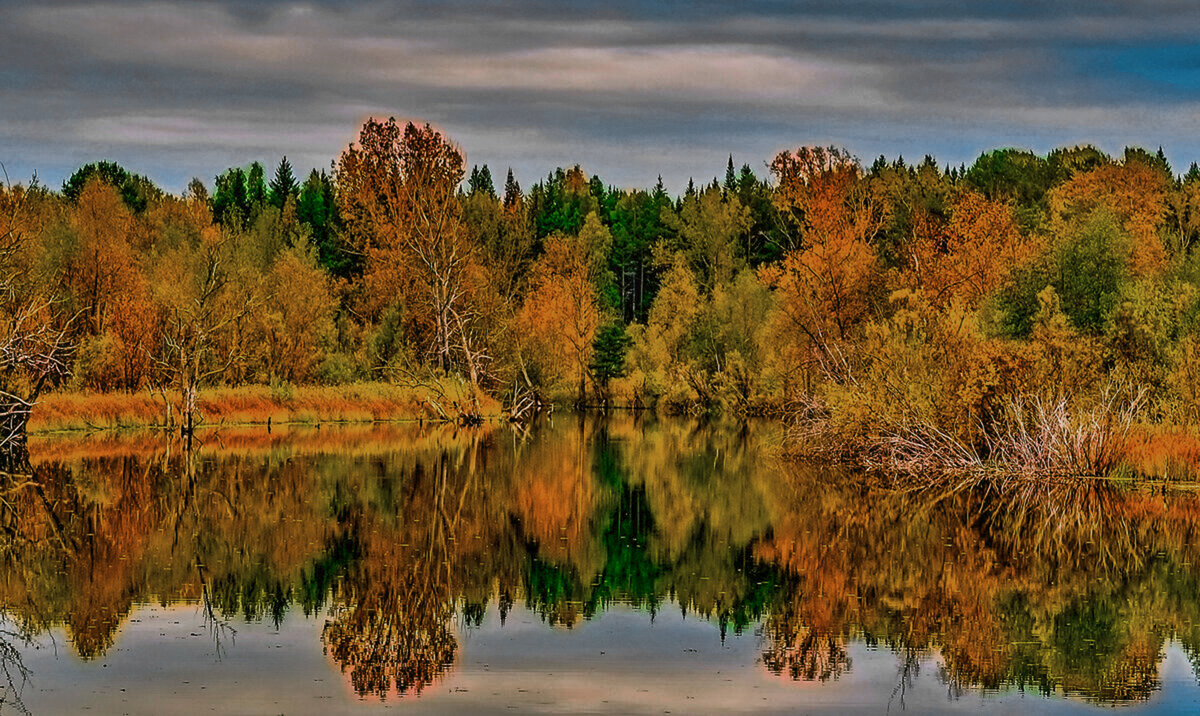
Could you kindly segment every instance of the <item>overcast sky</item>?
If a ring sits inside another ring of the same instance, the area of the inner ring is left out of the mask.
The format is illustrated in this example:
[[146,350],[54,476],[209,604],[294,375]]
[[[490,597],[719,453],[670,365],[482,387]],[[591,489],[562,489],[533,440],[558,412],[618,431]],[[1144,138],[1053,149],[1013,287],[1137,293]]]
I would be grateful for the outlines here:
[[35,172],[52,187],[84,162],[111,158],[177,192],[195,175],[209,183],[224,168],[258,159],[272,165],[285,153],[298,169],[327,168],[369,115],[426,120],[443,129],[467,152],[468,164],[488,163],[499,177],[511,165],[526,188],[557,166],[578,163],[617,186],[650,186],[661,172],[670,190],[723,173],[727,154],[765,174],[765,163],[779,150],[806,144],[841,144],[868,163],[879,154],[917,159],[930,152],[943,164],[969,163],[984,149],[1014,145],[1040,151],[1089,141],[1112,153],[1129,144],[1164,148],[1178,170],[1200,157],[1200,2],[904,2],[838,0],[834,2],[496,2],[198,2],[185,0],[85,2],[2,0],[0,4],[0,158],[15,181]]

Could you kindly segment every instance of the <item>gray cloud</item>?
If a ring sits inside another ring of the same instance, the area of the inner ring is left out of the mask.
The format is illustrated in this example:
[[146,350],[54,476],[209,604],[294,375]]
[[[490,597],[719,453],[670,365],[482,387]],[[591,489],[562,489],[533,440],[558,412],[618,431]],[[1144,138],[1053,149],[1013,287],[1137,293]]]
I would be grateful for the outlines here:
[[1163,145],[1178,164],[1200,156],[1196,127],[1200,98],[1188,73],[1200,73],[1200,50],[1192,40],[1200,26],[1200,10],[1187,3],[845,3],[585,3],[145,2],[15,2],[0,7],[0,159],[16,177],[37,170],[52,185],[84,161],[111,157],[177,191],[192,174],[210,178],[226,166],[287,156],[299,167],[327,167],[368,114],[420,119],[438,124],[467,150],[469,161],[514,167],[525,185],[558,166],[578,162],[617,185],[649,185],[660,172],[673,189],[721,171],[727,153],[758,168],[781,148],[810,143],[841,143],[862,157],[934,154],[945,163],[970,162],[981,150],[1005,144],[1046,150],[1058,144],[1091,141],[1115,152],[1125,144]]

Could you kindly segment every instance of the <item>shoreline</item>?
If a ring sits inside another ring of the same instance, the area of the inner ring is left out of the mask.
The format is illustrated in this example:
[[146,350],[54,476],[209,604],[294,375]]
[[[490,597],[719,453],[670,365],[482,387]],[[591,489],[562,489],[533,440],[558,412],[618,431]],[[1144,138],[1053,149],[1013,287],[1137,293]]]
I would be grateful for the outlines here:
[[[499,401],[482,392],[457,383],[446,382],[435,389],[379,383],[357,383],[335,386],[276,386],[256,385],[202,390],[198,396],[196,428],[340,424],[451,422],[465,413],[459,408],[474,404],[483,420],[503,419],[505,415]],[[44,395],[32,412],[28,426],[29,436],[59,433],[140,430],[178,430],[178,412],[172,400],[170,406],[161,394],[63,392]]]

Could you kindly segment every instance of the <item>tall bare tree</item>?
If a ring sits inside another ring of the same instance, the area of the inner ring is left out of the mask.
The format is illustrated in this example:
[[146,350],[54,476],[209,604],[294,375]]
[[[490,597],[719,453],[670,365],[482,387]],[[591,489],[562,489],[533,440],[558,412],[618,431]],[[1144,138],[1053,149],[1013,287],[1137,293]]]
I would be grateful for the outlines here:
[[36,180],[28,187],[10,184],[6,171],[0,189],[0,471],[9,468],[24,451],[26,427],[32,410],[43,390],[67,375],[74,346],[66,330],[71,321],[56,293],[56,282],[39,281],[30,258],[30,239],[37,225],[33,204],[41,198]]

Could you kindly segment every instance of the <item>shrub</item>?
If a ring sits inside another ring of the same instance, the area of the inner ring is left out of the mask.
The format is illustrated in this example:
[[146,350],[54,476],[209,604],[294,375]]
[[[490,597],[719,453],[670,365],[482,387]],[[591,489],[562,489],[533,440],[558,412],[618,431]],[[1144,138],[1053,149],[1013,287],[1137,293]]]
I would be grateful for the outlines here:
[[329,386],[348,384],[358,379],[357,371],[350,358],[341,353],[329,353],[317,367],[315,374],[316,379],[319,384]]

